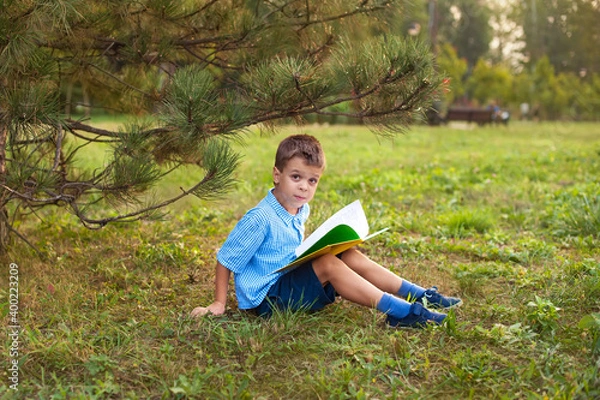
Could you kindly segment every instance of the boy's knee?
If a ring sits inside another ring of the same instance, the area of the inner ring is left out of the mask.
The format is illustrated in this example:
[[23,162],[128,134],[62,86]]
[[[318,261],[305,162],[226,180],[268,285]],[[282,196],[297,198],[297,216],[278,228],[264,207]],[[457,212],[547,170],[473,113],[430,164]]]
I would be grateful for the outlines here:
[[313,260],[312,263],[313,269],[319,278],[328,277],[330,273],[335,267],[339,268],[339,264],[343,262],[337,257],[333,255],[329,254],[324,255],[319,257]]
[[352,247],[341,254],[341,259],[344,263],[349,264],[350,264],[357,260],[357,258],[364,258],[364,256],[356,247]]
[[314,268],[329,268],[339,262],[340,262],[340,259],[335,256],[331,254],[326,254],[324,255],[319,257],[313,260],[312,263]]

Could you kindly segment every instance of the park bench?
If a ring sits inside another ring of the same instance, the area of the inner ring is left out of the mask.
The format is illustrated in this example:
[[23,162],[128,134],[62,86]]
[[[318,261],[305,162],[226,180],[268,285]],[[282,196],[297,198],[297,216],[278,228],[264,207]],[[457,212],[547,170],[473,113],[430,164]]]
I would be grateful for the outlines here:
[[474,122],[480,125],[483,125],[488,123],[492,123],[494,120],[493,110],[486,108],[462,107],[450,107],[447,112],[445,119],[445,122],[455,121],[459,121]]

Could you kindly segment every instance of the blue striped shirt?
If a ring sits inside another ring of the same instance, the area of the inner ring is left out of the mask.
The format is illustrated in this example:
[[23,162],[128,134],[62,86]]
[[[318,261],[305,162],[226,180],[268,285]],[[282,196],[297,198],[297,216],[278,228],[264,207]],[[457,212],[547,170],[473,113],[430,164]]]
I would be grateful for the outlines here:
[[263,301],[272,286],[282,274],[272,272],[286,265],[295,258],[295,250],[302,242],[304,235],[304,224],[309,215],[310,209],[308,204],[303,205],[296,215],[291,215],[278,201],[273,194],[271,189],[266,197],[240,219],[217,254],[217,260],[234,274],[235,290],[239,309],[251,309],[257,307]]

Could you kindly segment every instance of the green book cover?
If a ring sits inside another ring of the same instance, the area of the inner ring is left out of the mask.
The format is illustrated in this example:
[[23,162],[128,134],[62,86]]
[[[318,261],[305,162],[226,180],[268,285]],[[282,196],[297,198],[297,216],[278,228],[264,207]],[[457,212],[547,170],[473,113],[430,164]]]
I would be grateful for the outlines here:
[[336,255],[377,235],[387,230],[387,228],[368,236],[369,228],[365,213],[359,200],[357,200],[341,209],[327,220],[320,226],[300,245],[296,251],[296,257],[292,262],[274,272],[278,272],[290,269],[312,259],[328,253]]
[[354,229],[347,225],[343,224],[334,227],[329,231],[313,245],[308,249],[297,257],[300,258],[315,252],[329,245],[351,241],[361,239],[358,233]]

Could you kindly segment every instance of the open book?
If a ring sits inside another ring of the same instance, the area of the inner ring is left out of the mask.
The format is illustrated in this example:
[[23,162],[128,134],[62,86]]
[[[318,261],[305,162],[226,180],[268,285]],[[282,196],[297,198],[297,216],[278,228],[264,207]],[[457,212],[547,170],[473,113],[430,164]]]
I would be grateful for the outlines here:
[[277,270],[276,272],[284,271],[292,268],[312,259],[328,253],[336,255],[381,233],[387,230],[388,228],[381,230],[369,235],[369,228],[365,213],[359,200],[357,200],[346,206],[333,215],[314,231],[296,250],[296,258],[289,264]]

